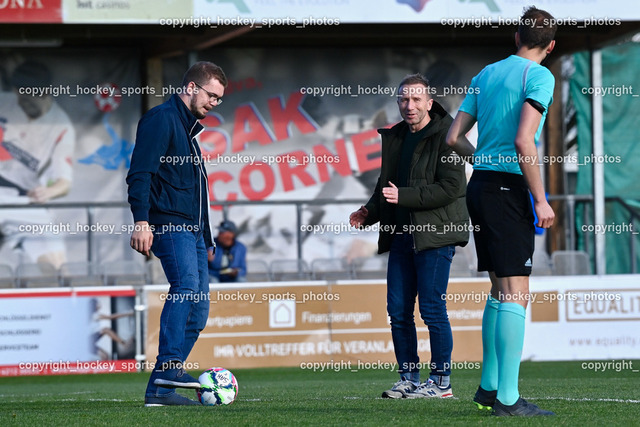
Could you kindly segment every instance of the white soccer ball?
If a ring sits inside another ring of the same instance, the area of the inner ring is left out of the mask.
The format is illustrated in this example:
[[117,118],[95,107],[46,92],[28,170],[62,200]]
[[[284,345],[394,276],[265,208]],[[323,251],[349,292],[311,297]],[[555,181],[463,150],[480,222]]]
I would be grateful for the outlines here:
[[197,392],[198,399],[204,406],[227,405],[233,403],[238,393],[238,384],[236,378],[231,372],[224,368],[219,367],[215,367],[207,370],[200,375],[199,380],[201,387]]

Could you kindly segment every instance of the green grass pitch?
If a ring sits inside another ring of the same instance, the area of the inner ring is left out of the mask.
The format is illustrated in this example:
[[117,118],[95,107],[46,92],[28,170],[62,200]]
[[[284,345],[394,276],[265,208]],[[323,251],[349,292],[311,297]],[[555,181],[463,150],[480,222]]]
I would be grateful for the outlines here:
[[[190,426],[323,425],[370,425],[381,426],[404,425],[494,425],[508,421],[478,410],[470,403],[479,382],[480,370],[455,370],[452,377],[454,399],[389,400],[380,398],[381,392],[392,385],[397,378],[394,372],[376,370],[315,372],[296,368],[234,369],[239,385],[239,396],[232,405],[219,407],[143,407],[143,396],[148,374],[108,374],[38,377],[0,378],[0,426],[20,425],[37,426],[105,425],[128,426]],[[507,420],[514,425],[556,425],[579,426],[602,425],[640,425],[640,361],[631,361],[632,369],[621,370],[609,369],[598,372],[583,368],[583,362],[525,362],[521,364],[520,391],[523,397],[558,414],[551,420],[544,417]],[[182,393],[194,399],[195,392],[182,389]]]

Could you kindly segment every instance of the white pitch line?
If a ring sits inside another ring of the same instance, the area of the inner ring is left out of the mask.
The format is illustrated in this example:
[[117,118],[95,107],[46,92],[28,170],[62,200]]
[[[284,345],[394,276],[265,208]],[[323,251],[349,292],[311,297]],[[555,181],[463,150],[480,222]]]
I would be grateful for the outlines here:
[[601,398],[578,398],[556,397],[542,397],[538,398],[526,398],[532,400],[560,400],[582,402],[604,402],[625,403],[640,403],[640,400],[628,399],[623,399]]
[[97,402],[124,402],[128,400],[123,399],[112,399],[100,398],[98,399],[88,399],[88,401]]
[[[78,391],[78,392],[56,393],[29,393],[28,396],[39,396],[37,397],[46,396],[60,396],[71,395],[92,394],[96,392],[94,391]],[[18,398],[23,397],[26,395],[20,394],[0,394],[0,398],[11,397],[16,397]]]
[[[124,402],[127,400],[121,399],[116,399],[100,398],[96,398],[94,399],[87,399],[87,401],[96,402],[103,402],[101,401],[108,402],[112,402],[110,401],[117,402]],[[80,399],[76,398],[67,398],[65,399],[57,399],[57,401],[69,401],[73,402],[77,401],[81,401]]]

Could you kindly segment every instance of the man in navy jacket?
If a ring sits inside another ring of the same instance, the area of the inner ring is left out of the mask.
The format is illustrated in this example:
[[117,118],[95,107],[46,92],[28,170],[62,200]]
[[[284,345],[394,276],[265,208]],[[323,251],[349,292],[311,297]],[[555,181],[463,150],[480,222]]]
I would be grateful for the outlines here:
[[170,286],[161,315],[158,356],[145,393],[145,406],[194,405],[199,403],[174,392],[176,387],[200,389],[199,381],[184,371],[183,365],[207,321],[209,307],[208,248],[213,246],[208,213],[209,208],[207,178],[200,149],[195,138],[205,128],[199,123],[214,106],[219,105],[228,81],[221,68],[210,62],[197,62],[184,74],[182,85],[182,91],[146,113],[139,122],[130,170],[127,176],[128,194],[135,225],[131,238],[131,248],[148,257],[150,249],[160,259]]

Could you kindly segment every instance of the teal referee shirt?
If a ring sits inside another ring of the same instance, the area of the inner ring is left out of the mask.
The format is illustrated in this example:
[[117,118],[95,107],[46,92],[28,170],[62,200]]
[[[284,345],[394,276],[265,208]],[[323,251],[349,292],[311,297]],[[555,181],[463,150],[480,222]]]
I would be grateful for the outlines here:
[[539,102],[545,109],[534,139],[537,144],[549,106],[553,100],[552,96],[555,83],[552,73],[546,68],[535,62],[516,55],[512,55],[505,59],[487,66],[477,75],[472,80],[470,89],[459,110],[467,113],[476,118],[478,125],[478,141],[474,159],[474,169],[521,174],[515,147],[515,139],[519,125],[522,106],[527,98]]

